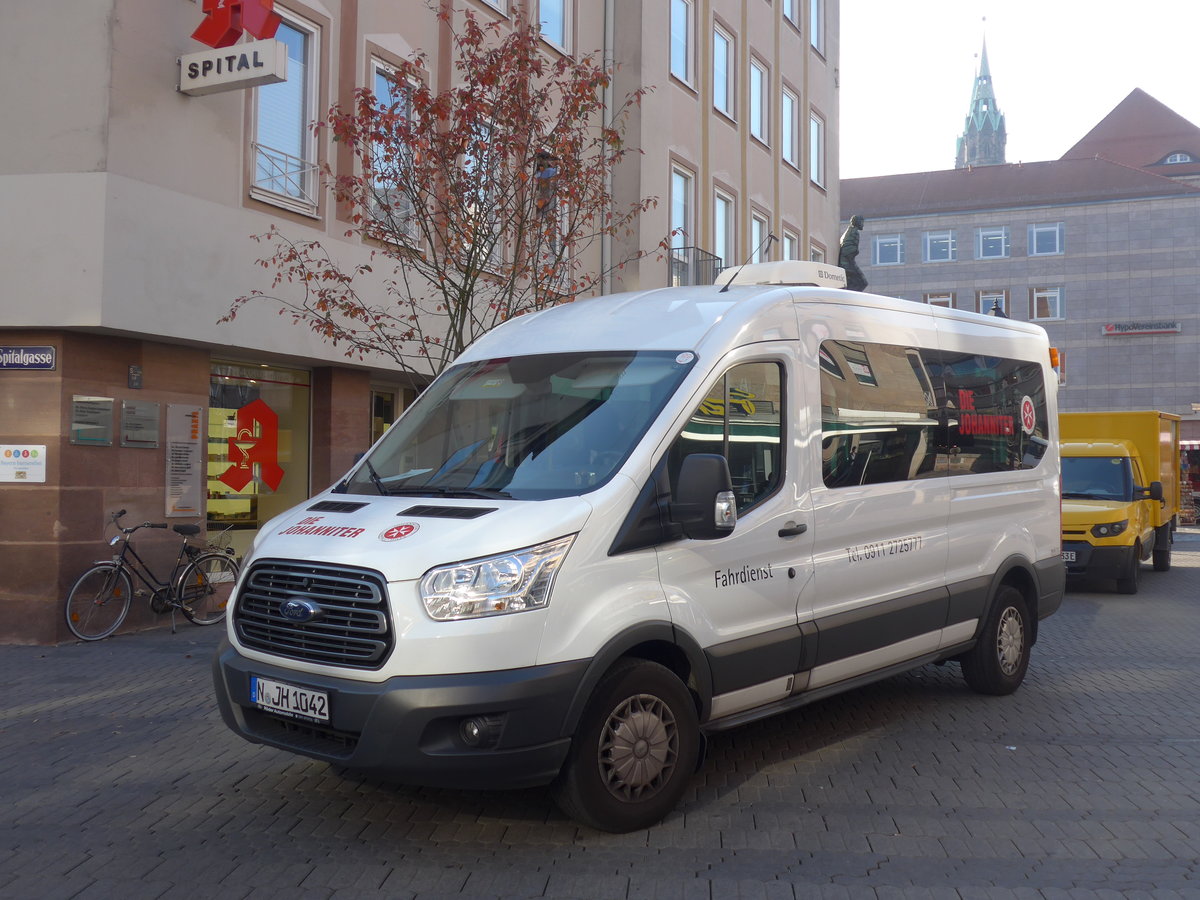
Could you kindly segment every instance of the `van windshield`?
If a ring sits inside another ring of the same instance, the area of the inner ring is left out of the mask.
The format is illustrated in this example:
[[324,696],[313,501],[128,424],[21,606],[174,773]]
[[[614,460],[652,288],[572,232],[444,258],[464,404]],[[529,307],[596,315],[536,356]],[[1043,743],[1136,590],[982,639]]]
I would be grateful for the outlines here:
[[1064,499],[1084,499],[1129,502],[1133,499],[1133,479],[1129,459],[1122,457],[1065,457],[1061,458]]
[[605,483],[620,467],[695,362],[693,353],[631,352],[561,353],[494,359],[455,366],[432,384],[338,489],[350,493],[469,497],[499,497],[530,500],[558,498],[587,492]]

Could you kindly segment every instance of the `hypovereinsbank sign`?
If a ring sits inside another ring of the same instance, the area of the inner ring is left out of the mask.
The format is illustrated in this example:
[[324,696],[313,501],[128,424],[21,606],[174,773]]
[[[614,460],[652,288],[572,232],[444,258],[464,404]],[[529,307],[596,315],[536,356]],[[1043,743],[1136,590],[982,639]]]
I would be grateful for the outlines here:
[[1147,320],[1141,321],[1106,323],[1101,326],[1103,336],[1147,335],[1152,334],[1177,333],[1181,332],[1181,325],[1179,321],[1173,320]]

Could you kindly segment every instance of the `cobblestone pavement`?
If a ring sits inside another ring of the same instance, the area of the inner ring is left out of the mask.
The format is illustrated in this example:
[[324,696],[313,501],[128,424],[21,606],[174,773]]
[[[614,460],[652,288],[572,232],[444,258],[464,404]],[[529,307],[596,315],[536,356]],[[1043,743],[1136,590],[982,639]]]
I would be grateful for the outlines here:
[[189,626],[55,648],[0,647],[0,896],[8,898],[571,898],[955,898],[1200,897],[1200,531],[1181,535],[1172,572],[1146,571],[1137,597],[1076,585],[1058,614],[1045,621],[1025,686],[1012,697],[988,698],[968,691],[955,664],[927,668],[712,739],[707,761],[681,806],[659,827],[623,836],[596,833],[565,820],[542,791],[475,793],[398,788],[339,773],[326,765],[242,742],[221,725],[213,699],[208,665],[222,629]]

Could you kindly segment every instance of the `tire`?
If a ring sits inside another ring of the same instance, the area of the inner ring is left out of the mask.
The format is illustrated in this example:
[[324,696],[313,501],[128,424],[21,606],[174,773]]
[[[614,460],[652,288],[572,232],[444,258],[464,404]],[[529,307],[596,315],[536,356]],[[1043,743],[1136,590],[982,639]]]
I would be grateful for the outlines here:
[[1000,588],[976,646],[961,658],[962,673],[968,685],[978,693],[998,696],[1010,694],[1018,688],[1024,679],[1030,660],[1032,634],[1029,609],[1025,598],[1019,590],[1007,585]]
[[231,601],[239,570],[237,563],[228,554],[212,553],[200,556],[191,562],[184,571],[178,585],[177,594],[182,612],[188,620],[197,625],[214,625],[224,620],[228,606]]
[[80,640],[89,641],[99,640],[107,637],[117,630],[123,622],[130,608],[133,593],[130,578],[122,568],[110,563],[102,563],[94,566],[78,578],[68,594],[65,605],[65,618],[71,632]]
[[554,799],[565,814],[577,821],[602,831],[627,832],[649,827],[659,821],[677,805],[695,771],[700,747],[700,738],[696,705],[690,692],[673,672],[654,662],[628,659],[619,661],[599,682],[583,713],[564,767],[553,787]]
[[1171,555],[1173,538],[1170,521],[1156,529],[1154,549],[1152,555],[1154,570],[1160,572],[1170,571],[1171,565]]
[[1120,593],[1128,595],[1134,595],[1138,593],[1141,567],[1141,544],[1135,544],[1125,574],[1116,581],[1117,588]]

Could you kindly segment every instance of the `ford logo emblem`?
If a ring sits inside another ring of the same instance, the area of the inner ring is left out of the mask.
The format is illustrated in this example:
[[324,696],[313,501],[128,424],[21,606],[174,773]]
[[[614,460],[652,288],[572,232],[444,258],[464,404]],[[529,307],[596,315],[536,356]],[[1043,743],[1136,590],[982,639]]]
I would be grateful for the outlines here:
[[289,621],[299,623],[309,622],[319,617],[323,611],[319,605],[308,600],[297,598],[289,598],[281,604],[279,610],[281,616]]

